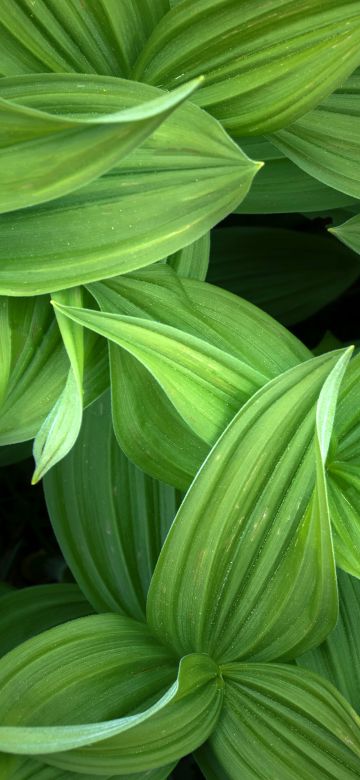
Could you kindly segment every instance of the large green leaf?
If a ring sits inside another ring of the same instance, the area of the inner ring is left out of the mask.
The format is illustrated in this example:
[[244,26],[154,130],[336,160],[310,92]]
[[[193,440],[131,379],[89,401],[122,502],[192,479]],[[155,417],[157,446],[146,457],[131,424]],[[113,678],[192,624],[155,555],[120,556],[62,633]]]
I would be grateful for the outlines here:
[[54,584],[36,586],[19,590],[14,590],[3,596],[0,602],[0,656],[4,654],[27,639],[47,629],[73,619],[91,614],[93,610],[77,586],[72,584]]
[[81,73],[97,73],[108,75],[130,77],[131,67],[155,25],[169,7],[168,0],[119,0],[98,0],[85,3],[81,0],[44,0],[40,3],[34,3],[30,0],[0,0],[0,72],[4,75],[16,75],[24,73],[75,71]]
[[199,762],[209,780],[254,780],[258,778],[274,778],[281,780],[354,780],[360,776],[360,720],[347,702],[332,685],[316,675],[286,665],[256,664],[233,664],[223,670],[225,681],[224,706],[217,726],[209,741],[197,754]]
[[[231,211],[245,196],[260,165],[249,160],[212,117],[192,104],[184,104],[139,149],[135,150],[108,173],[74,192],[45,204],[4,214],[0,218],[0,292],[11,295],[29,295],[61,289],[127,272],[159,260],[198,239]],[[134,110],[140,103],[162,96],[158,89],[133,82],[101,77],[88,80],[83,76],[82,99],[84,111],[102,111],[105,103],[107,111],[123,109]],[[64,80],[77,84],[78,77],[50,75],[42,78],[43,88],[40,96],[33,77],[27,80],[27,103],[43,110],[61,110],[64,115],[72,110],[64,88]],[[34,96],[30,101],[31,80],[34,84]],[[75,104],[78,111],[80,100]]]
[[7,654],[0,663],[1,689],[1,711],[0,746],[6,752],[34,755],[46,754],[46,761],[72,771],[108,773],[134,772],[159,767],[175,760],[201,744],[213,730],[222,704],[222,684],[217,667],[207,655],[197,654],[182,659],[176,675],[177,664],[166,649],[158,644],[145,625],[117,615],[102,615],[83,618],[48,631]]
[[354,254],[332,240],[326,235],[273,227],[233,227],[214,231],[212,237],[212,250],[208,281],[226,288],[252,302],[288,326],[307,318],[337,297],[355,281],[360,273],[360,263]]
[[[112,90],[112,80],[108,78],[107,89],[104,93],[104,79],[100,77],[65,75],[52,77],[46,74],[41,76],[6,78],[0,79],[0,111],[1,121],[0,144],[0,162],[2,174],[2,184],[0,198],[0,212],[7,212],[58,198],[90,182],[113,167],[146,139],[198,86],[199,79],[170,93],[165,93],[127,109],[113,112],[117,89]],[[91,95],[95,90],[98,94],[97,104],[102,104],[101,113],[96,116]],[[122,90],[134,91],[131,82],[124,81]],[[50,110],[42,110],[44,99]],[[61,107],[64,103],[66,111],[61,115]],[[117,86],[119,80],[113,80]]]
[[360,68],[340,87],[314,110],[299,119],[288,128],[279,131],[272,136],[273,143],[304,171],[327,185],[356,198],[360,197]]
[[[146,471],[181,488],[186,486],[199,467],[206,454],[201,442],[212,445],[241,405],[269,379],[310,356],[309,352],[292,336],[253,306],[219,289],[188,279],[179,280],[165,265],[130,276],[90,286],[105,314],[67,307],[58,309],[111,340],[130,354],[131,360],[115,347],[110,350],[115,433],[127,455]],[[149,372],[150,380],[138,366],[139,362]],[[161,393],[154,385],[154,381],[160,385]]]
[[360,380],[360,354],[358,353],[352,362],[346,375],[340,396],[335,429],[335,435],[327,466],[329,503],[334,532],[334,541],[337,564],[346,571],[360,578],[360,415],[359,402]]
[[338,575],[339,597],[339,619],[336,626],[323,643],[296,660],[297,664],[325,677],[333,683],[351,704],[358,713],[360,709],[360,644],[359,633],[360,611],[360,581],[339,570]]
[[236,208],[236,212],[243,214],[306,212],[322,211],[346,206],[352,203],[356,203],[355,199],[326,185],[306,173],[296,165],[268,140],[262,137],[238,138],[239,145],[250,158],[265,160],[265,164],[256,177],[249,192],[240,205]]
[[119,448],[113,433],[109,399],[104,396],[85,412],[82,428],[77,442],[70,454],[47,474],[44,481],[46,501],[52,524],[63,553],[72,572],[89,600],[98,611],[121,612],[138,619],[144,619],[146,598],[149,584],[164,538],[175,515],[177,507],[176,495],[173,488],[157,482],[144,474],[129,461]]
[[193,100],[216,116],[230,132],[240,135],[259,134],[286,126],[316,105],[336,88],[360,63],[359,47],[360,37],[360,3],[356,0],[304,0],[267,0],[261,4],[246,0],[185,0],[164,16],[145,45],[134,71],[135,78],[167,88],[179,84],[198,74],[206,74],[205,84]]
[[214,447],[186,495],[163,546],[150,587],[147,607],[149,623],[156,634],[180,653],[205,651],[223,663],[240,659],[269,660],[294,657],[300,649],[318,645],[337,621],[337,593],[324,468],[333,422],[337,392],[349,355],[338,351],[308,361],[284,373],[261,389],[236,416]]
[[[24,441],[34,437],[62,392],[67,378],[69,363],[48,298],[45,296],[32,298],[11,298],[1,297],[0,302],[0,348],[1,352],[0,369],[0,386],[3,396],[0,403],[0,445],[6,445]],[[108,385],[107,358],[105,346],[98,338],[87,332],[85,338],[84,402],[85,406],[99,396]]]
[[339,239],[339,240],[358,254],[360,254],[360,214],[357,214],[344,223],[335,227],[329,228],[329,232]]
[[[85,775],[45,764],[31,758],[14,756],[7,754],[0,754],[0,775],[3,780],[80,780]],[[138,773],[132,773],[124,775],[123,773],[114,775],[113,773],[104,775],[94,774],[86,772],[86,780],[166,780],[173,766],[169,766]]]
[[[290,367],[310,357],[310,353],[287,331],[253,306],[217,288],[189,279],[180,280],[165,266],[160,266],[89,287],[104,311],[116,312],[111,318],[109,314],[89,316],[89,312],[72,310],[71,314],[113,340],[125,349],[110,346],[114,428],[120,444],[131,459],[147,472],[181,488],[186,487],[206,456],[208,449],[241,405],[265,382]],[[127,328],[130,337],[123,339]]]

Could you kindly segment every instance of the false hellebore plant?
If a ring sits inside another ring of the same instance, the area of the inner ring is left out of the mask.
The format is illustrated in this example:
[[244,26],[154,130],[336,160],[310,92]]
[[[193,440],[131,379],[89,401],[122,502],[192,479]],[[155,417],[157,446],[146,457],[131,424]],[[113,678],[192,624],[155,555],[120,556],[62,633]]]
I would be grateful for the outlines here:
[[[360,777],[360,650],[358,631],[360,616],[360,357],[325,340],[315,355],[262,308],[289,326],[310,316],[358,279],[360,244],[360,0],[0,0],[0,355],[0,440],[5,462],[22,456],[21,444],[34,438],[35,482],[43,478],[50,521],[76,584],[53,584],[0,594],[0,773],[3,780],[148,779],[170,778],[179,759],[192,751],[207,780],[349,780]],[[325,214],[332,219],[331,234],[296,232],[290,225],[213,227],[234,211],[239,215],[283,213]]]

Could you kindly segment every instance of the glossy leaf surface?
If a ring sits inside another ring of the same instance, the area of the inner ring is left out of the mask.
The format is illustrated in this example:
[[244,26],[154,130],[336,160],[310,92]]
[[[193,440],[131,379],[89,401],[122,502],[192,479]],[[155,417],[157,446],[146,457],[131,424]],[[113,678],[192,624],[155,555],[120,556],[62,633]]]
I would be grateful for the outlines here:
[[230,290],[255,304],[288,326],[307,318],[336,298],[356,280],[360,273],[360,261],[351,253],[323,234],[272,227],[244,227],[215,230],[212,235],[212,253],[208,276],[208,281]]
[[19,590],[10,591],[0,601],[0,655],[3,655],[13,648],[35,635],[47,629],[73,619],[91,614],[93,610],[78,587],[72,584],[52,584],[35,586]]
[[177,497],[173,488],[157,482],[144,474],[129,461],[119,448],[113,433],[109,398],[104,396],[85,412],[80,436],[71,453],[45,476],[44,485],[47,506],[52,524],[64,556],[83,592],[98,611],[120,612],[140,620],[144,618],[147,590],[164,538],[177,510]]
[[202,238],[179,251],[168,258],[167,262],[176,272],[180,277],[191,278],[204,281],[206,277],[209,263],[210,245],[210,233],[203,235]]
[[325,680],[299,669],[283,665],[235,664],[224,670],[226,680],[224,705],[216,730],[208,742],[198,753],[198,758],[209,780],[254,780],[261,777],[275,777],[279,780],[331,780],[356,780],[360,770],[360,720],[345,699]]
[[[235,208],[246,194],[260,165],[248,159],[211,116],[195,106],[186,104],[163,124],[141,147],[130,154],[108,173],[74,192],[45,204],[4,214],[0,218],[0,292],[11,295],[30,295],[57,290],[109,277],[148,265],[169,255],[198,239]],[[82,97],[84,110],[102,111],[105,101],[107,110],[133,109],[141,103],[163,95],[158,89],[133,82],[98,77],[96,83],[83,77]],[[36,98],[37,107],[48,110],[54,104],[65,113],[72,110],[62,85],[65,76],[48,76],[40,101]],[[71,77],[76,85],[78,78]]]
[[339,619],[336,626],[323,643],[296,660],[297,664],[328,679],[342,694],[357,712],[360,712],[360,645],[359,632],[360,610],[360,584],[359,580],[338,569],[339,603]]
[[178,652],[205,651],[222,663],[239,659],[270,660],[295,657],[298,648],[315,646],[331,630],[337,618],[337,597],[332,545],[324,476],[324,467],[333,421],[337,392],[349,355],[336,352],[303,363],[270,382],[250,400],[234,419],[214,447],[187,494],[164,544],[151,584],[148,599],[148,620],[155,633]]
[[179,84],[198,74],[205,74],[206,82],[194,100],[216,116],[228,130],[238,135],[259,134],[286,126],[317,104],[337,87],[360,63],[359,53],[360,31],[360,4],[355,0],[330,0],[325,4],[320,0],[268,0],[261,4],[245,0],[186,0],[176,6],[162,18],[144,48],[134,72],[136,78],[166,88]]

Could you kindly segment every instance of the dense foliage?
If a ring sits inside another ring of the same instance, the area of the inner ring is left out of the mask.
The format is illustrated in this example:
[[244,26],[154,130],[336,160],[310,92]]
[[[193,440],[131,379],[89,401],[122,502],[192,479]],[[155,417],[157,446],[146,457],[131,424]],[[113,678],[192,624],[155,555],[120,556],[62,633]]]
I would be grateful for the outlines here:
[[360,225],[360,0],[0,0],[0,455],[3,514],[0,557],[0,776],[5,780],[159,780],[204,777],[208,780],[353,780],[360,777],[360,358],[358,340]]

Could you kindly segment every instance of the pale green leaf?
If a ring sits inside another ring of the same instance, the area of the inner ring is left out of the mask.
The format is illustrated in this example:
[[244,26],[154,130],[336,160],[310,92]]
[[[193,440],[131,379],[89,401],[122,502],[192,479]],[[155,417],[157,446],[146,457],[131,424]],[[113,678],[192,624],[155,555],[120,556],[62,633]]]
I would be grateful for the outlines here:
[[[57,290],[113,276],[148,265],[169,255],[198,239],[235,208],[246,194],[261,164],[250,161],[210,115],[188,102],[166,120],[139,149],[134,151],[108,173],[74,192],[45,204],[0,215],[0,293],[12,295],[30,295]],[[158,89],[134,82],[98,77],[95,82],[82,77],[82,99],[85,110],[101,111],[104,103],[115,110],[128,109],[132,111],[141,103],[162,96]],[[71,77],[54,75],[40,78],[44,86],[40,104],[35,78],[31,76],[38,109],[71,112],[69,97],[64,91],[63,82]]]
[[72,584],[53,584],[49,585],[41,585],[18,590],[11,590],[0,600],[0,655],[3,655],[29,638],[47,629],[73,619],[90,614],[94,611],[77,586]]
[[281,780],[354,780],[360,776],[360,720],[345,699],[326,681],[306,671],[283,665],[243,664],[233,664],[223,670],[225,681],[224,705],[218,724],[211,738],[196,755],[209,780],[254,780],[258,778],[274,778]]
[[101,612],[108,611],[124,613],[139,620],[144,619],[146,598],[149,584],[164,538],[177,510],[177,498],[173,488],[157,482],[144,474],[129,461],[119,448],[113,433],[109,398],[104,396],[85,412],[81,431],[77,442],[69,455],[46,475],[44,482],[45,495],[51,522],[64,556],[83,592],[96,609]]
[[240,659],[270,660],[295,657],[300,649],[317,645],[335,624],[337,615],[337,591],[324,472],[324,465],[333,423],[334,407],[340,382],[349,358],[349,351],[338,351],[308,361],[284,373],[264,386],[235,417],[215,446],[193,482],[179,510],[162,549],[150,587],[148,599],[148,620],[155,633],[178,652],[204,651],[222,662]]
[[237,213],[244,214],[304,212],[322,211],[343,207],[356,202],[353,198],[326,185],[306,173],[288,158],[268,140],[262,137],[238,138],[239,145],[250,158],[263,160],[265,164],[256,177],[248,194],[242,202],[236,209]]
[[357,214],[344,223],[335,227],[329,228],[329,232],[332,234],[348,247],[358,254],[360,254],[360,214]]
[[[33,451],[35,462],[35,469],[32,480],[32,484],[38,482],[51,467],[62,459],[70,450],[76,441],[81,426],[83,407],[83,386],[85,353],[83,328],[72,323],[55,310],[57,320],[70,363],[68,375],[64,389],[35,437]],[[81,305],[83,301],[83,293],[81,288],[71,288],[70,290],[54,293],[54,300],[65,305]]]
[[[129,108],[114,111],[119,80],[108,78],[104,90],[104,78],[100,77],[65,75],[53,78],[45,74],[41,76],[6,78],[0,79],[0,155],[1,175],[0,212],[7,212],[58,198],[90,182],[113,167],[146,139],[198,86],[199,79],[170,93],[157,96],[145,102],[141,100]],[[130,81],[122,83],[122,90],[135,91]],[[96,101],[91,95],[96,92]],[[60,111],[64,104],[64,115]]]
[[297,664],[330,680],[351,704],[358,713],[360,709],[360,649],[359,632],[360,610],[360,581],[339,570],[338,575],[339,599],[339,619],[336,626],[323,643],[296,660]]
[[202,744],[214,727],[222,704],[222,683],[216,666],[207,655],[197,654],[182,659],[177,673],[177,664],[166,649],[158,644],[145,625],[115,614],[82,618],[43,633],[7,654],[0,662],[1,704],[0,747],[6,752],[33,755],[43,754],[46,762],[74,771],[108,773],[135,772],[163,766]]
[[179,84],[198,74],[206,75],[204,86],[194,98],[195,102],[208,110],[232,132],[238,135],[260,134],[284,127],[315,106],[335,89],[360,63],[359,47],[360,39],[360,3],[356,0],[329,0],[324,4],[323,0],[268,0],[264,3],[255,3],[249,0],[184,0],[162,18],[144,47],[134,71],[135,78],[166,88]]
[[204,235],[201,239],[180,250],[176,253],[172,255],[167,259],[167,263],[175,270],[180,277],[191,278],[204,281],[206,277],[209,263],[210,247],[210,233]]
[[273,143],[304,171],[327,185],[356,198],[360,197],[360,68],[351,77],[313,111],[303,116],[289,127],[275,133],[271,138]]
[[157,22],[169,7],[168,0],[120,0],[98,0],[85,3],[81,0],[43,0],[39,2],[15,0],[0,0],[0,72],[4,75],[17,75],[23,73],[65,72],[70,71],[129,77],[132,65]]
[[274,227],[241,227],[215,230],[212,235],[212,250],[208,281],[230,290],[255,304],[284,324],[289,326],[310,316],[344,292],[360,275],[360,262],[354,254],[332,240],[326,233],[322,234]]

